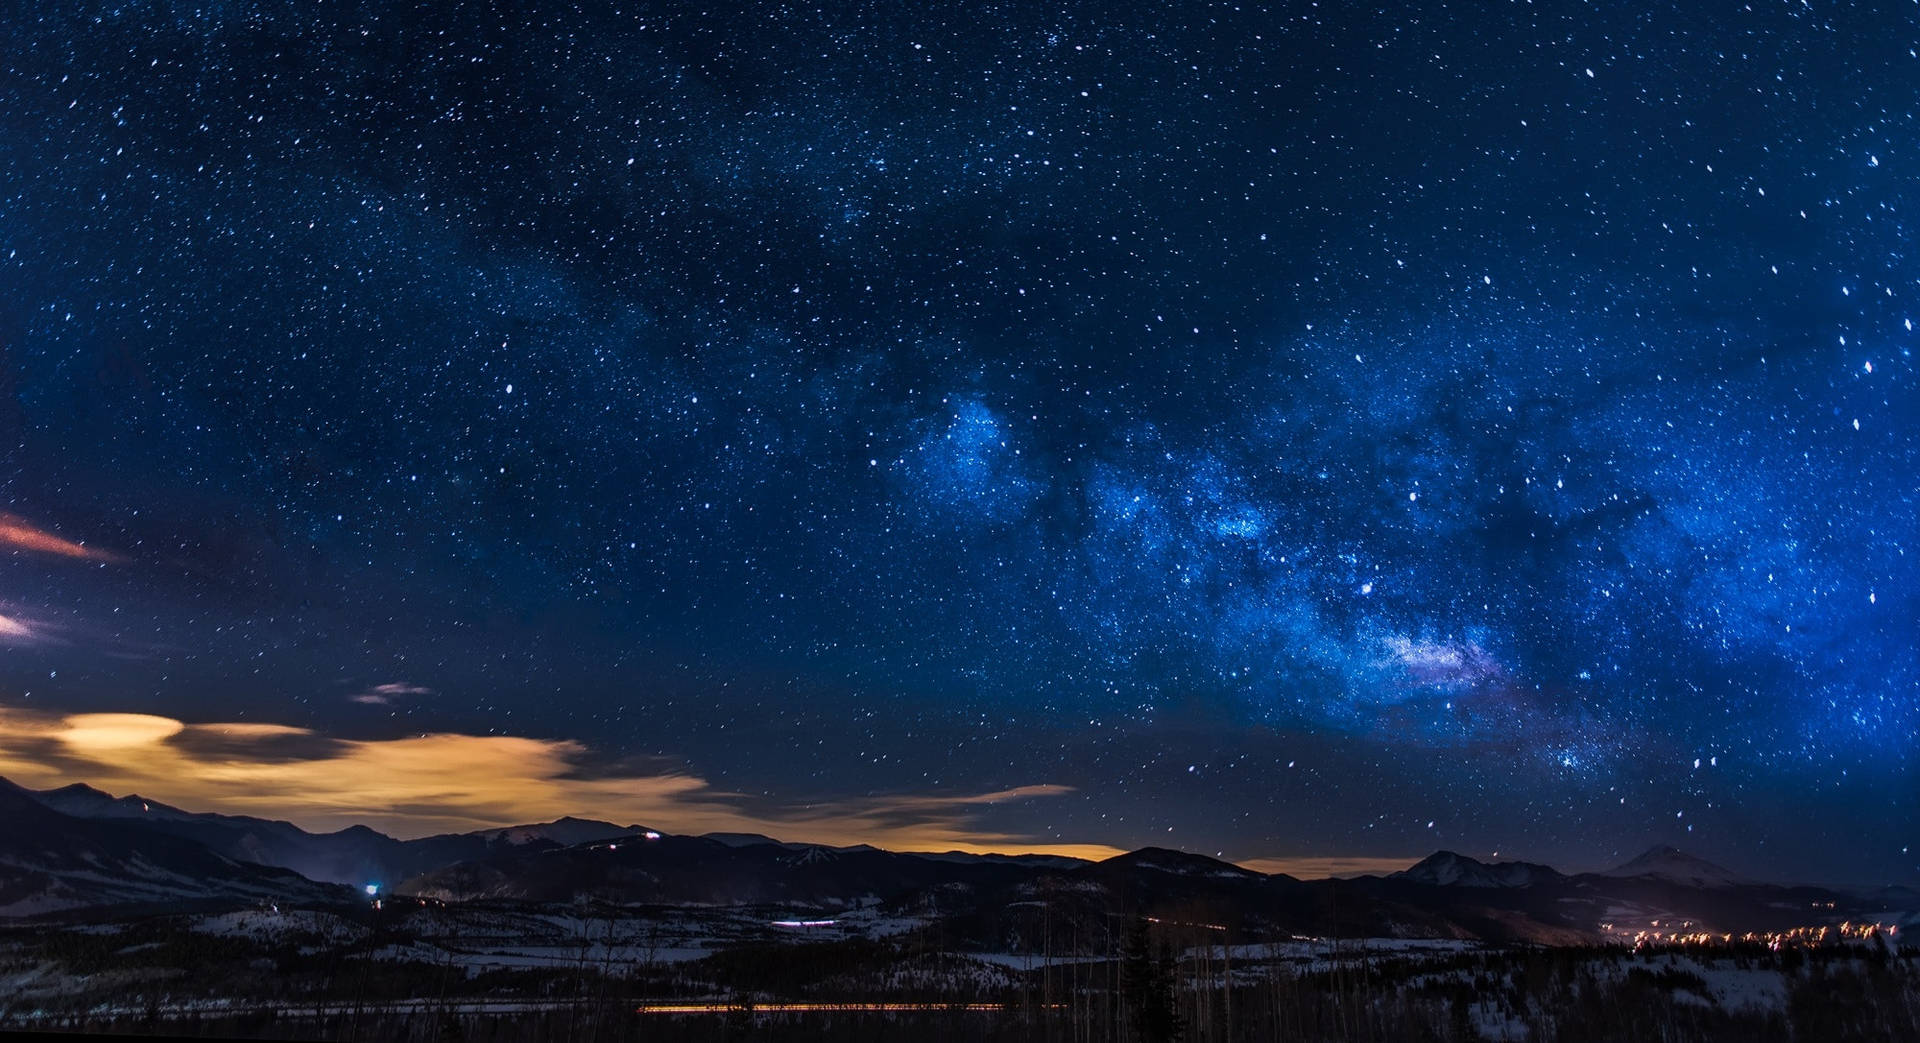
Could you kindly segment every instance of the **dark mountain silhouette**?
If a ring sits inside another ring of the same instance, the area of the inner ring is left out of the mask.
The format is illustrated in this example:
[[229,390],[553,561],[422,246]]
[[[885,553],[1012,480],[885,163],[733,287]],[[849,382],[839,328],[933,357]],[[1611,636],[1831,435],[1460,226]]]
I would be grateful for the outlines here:
[[534,843],[552,843],[564,846],[607,839],[646,831],[644,827],[635,825],[621,826],[609,822],[565,816],[552,822],[520,825],[475,831],[467,834],[447,835],[481,837],[491,841],[514,845]]
[[1057,923],[1106,924],[1118,913],[1142,914],[1208,937],[1326,936],[1464,938],[1490,942],[1581,943],[1648,930],[1761,931],[1851,919],[1911,924],[1920,920],[1920,894],[1899,886],[1859,892],[1755,883],[1671,848],[1657,848],[1612,871],[1571,875],[1526,862],[1485,862],[1443,850],[1398,873],[1345,880],[1304,880],[1260,873],[1200,854],[1149,847],[1096,862],[1050,856],[891,852],[864,845],[836,848],[737,834],[680,837],[580,818],[402,842],[361,826],[319,835],[270,819],[192,813],[135,797],[117,798],[82,786],[35,793],[0,782],[0,916],[96,906],[243,899],[365,903],[365,897],[270,866],[302,864],[334,880],[386,882],[389,891],[447,902],[767,907],[819,910],[823,917],[858,907],[938,922],[953,944],[1003,948],[1007,938],[1041,936]]
[[629,839],[564,849],[504,852],[430,872],[400,885],[400,891],[450,901],[604,902],[625,905],[800,905],[827,910],[876,903],[901,914],[939,915],[949,936],[979,944],[1045,929],[1035,918],[1047,915],[1096,922],[1118,910],[1143,912],[1202,930],[1243,933],[1472,938],[1491,942],[1580,943],[1687,924],[1691,929],[1741,932],[1779,929],[1839,918],[1901,919],[1892,895],[1855,896],[1822,889],[1715,883],[1705,886],[1653,876],[1566,875],[1544,865],[1520,862],[1484,863],[1450,852],[1439,852],[1408,870],[1385,877],[1308,881],[1256,872],[1203,855],[1149,847],[1095,863],[949,854],[934,856],[785,844],[734,845],[711,838],[665,836],[655,841]]
[[844,904],[867,898],[887,898],[935,887],[969,888],[1009,882],[1029,876],[1034,871],[1019,862],[992,859],[940,860],[873,849],[840,849],[776,843],[740,844],[733,840],[667,835],[651,840],[639,837],[552,850],[503,852],[431,871],[398,885],[403,893],[453,900],[504,899],[541,902],[595,900],[627,904]]
[[136,821],[152,830],[195,841],[228,858],[291,869],[313,880],[361,886],[368,883],[387,885],[440,867],[502,851],[525,848],[548,849],[637,832],[645,828],[568,817],[552,822],[401,840],[360,825],[329,833],[311,833],[289,822],[244,816],[191,812],[137,796],[116,797],[88,786],[77,784],[33,794],[45,806],[75,817],[99,820],[116,819]]
[[1560,879],[1562,875],[1549,866],[1515,861],[1490,863],[1482,863],[1470,857],[1444,850],[1435,853],[1408,869],[1392,874],[1391,878],[1437,886],[1452,886],[1490,888],[1508,888],[1527,887]]
[[91,820],[63,814],[38,801],[36,794],[0,779],[0,916],[19,917],[83,908],[146,907],[176,909],[213,902],[323,904],[350,900],[351,892],[339,886],[317,883],[291,871],[231,859],[195,842],[128,822]]
[[712,840],[730,847],[748,847],[764,845],[793,848],[805,847],[805,845],[790,844],[762,834],[752,833],[711,832],[701,835],[705,839]]
[[1699,887],[1730,887],[1751,885],[1756,882],[1725,868],[1667,845],[1657,845],[1628,862],[1599,874],[1604,876],[1627,878],[1649,878]]
[[1205,856],[1167,848],[1147,847],[1110,858],[1096,865],[1111,871],[1159,873],[1179,877],[1239,881],[1263,879],[1265,875],[1234,864]]

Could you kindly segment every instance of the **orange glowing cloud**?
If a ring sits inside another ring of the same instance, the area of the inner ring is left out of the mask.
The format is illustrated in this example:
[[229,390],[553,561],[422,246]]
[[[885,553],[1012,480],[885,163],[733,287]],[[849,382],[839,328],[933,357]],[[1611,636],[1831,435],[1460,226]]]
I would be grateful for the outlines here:
[[117,755],[120,751],[135,751],[158,744],[184,730],[184,724],[170,718],[144,714],[97,713],[68,716],[64,719],[65,727],[52,733],[74,753],[83,756]]
[[801,805],[750,807],[743,795],[716,790],[705,779],[682,771],[595,774],[582,769],[589,750],[575,741],[440,732],[382,740],[339,740],[305,728],[259,723],[189,723],[165,716],[126,713],[54,714],[0,707],[0,774],[36,789],[82,781],[111,792],[131,793],[193,809],[289,819],[311,830],[332,830],[360,822],[397,836],[412,837],[578,815],[684,833],[759,832],[790,840],[838,845],[868,843],[897,850],[1048,853],[1090,858],[1110,857],[1120,851],[1106,845],[1058,843],[985,828],[978,821],[984,807],[1064,796],[1071,787],[1035,784],[983,794],[912,794],[836,799]]
[[16,550],[47,554],[82,560],[102,562],[118,560],[117,556],[108,552],[64,539],[12,514],[0,513],[0,548],[10,547]]

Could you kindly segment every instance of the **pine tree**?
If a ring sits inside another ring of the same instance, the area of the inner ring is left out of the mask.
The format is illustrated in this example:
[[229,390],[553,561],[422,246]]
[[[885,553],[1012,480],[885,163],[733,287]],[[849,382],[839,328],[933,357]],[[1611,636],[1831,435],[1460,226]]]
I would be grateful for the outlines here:
[[1122,987],[1131,1021],[1138,1039],[1146,1043],[1175,1043],[1182,1038],[1185,1029],[1175,1004],[1174,954],[1171,945],[1164,942],[1156,948],[1150,941],[1145,919],[1135,919],[1130,926],[1122,962]]

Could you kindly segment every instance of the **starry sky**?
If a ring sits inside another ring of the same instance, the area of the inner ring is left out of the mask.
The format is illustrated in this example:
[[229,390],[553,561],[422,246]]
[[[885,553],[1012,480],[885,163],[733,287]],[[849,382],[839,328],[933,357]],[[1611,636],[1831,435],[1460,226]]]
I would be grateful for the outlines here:
[[7,5],[0,26],[0,773],[409,832],[580,811],[680,828],[748,828],[800,838],[1094,853],[1160,843],[1277,868],[1402,864],[1439,847],[1593,869],[1665,841],[1763,877],[1908,882],[1920,874],[1920,414],[1913,323],[1920,315],[1920,9],[1906,3],[1265,5],[648,3],[71,0]]

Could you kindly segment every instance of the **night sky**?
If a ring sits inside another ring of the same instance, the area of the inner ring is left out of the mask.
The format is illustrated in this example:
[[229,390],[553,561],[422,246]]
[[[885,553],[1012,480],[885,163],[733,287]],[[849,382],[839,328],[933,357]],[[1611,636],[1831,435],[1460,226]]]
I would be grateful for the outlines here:
[[[1594,869],[1665,841],[1763,877],[1910,882],[1920,871],[1920,333],[1920,6],[1430,3],[1367,13],[1339,5],[440,3],[267,0],[27,0],[0,12],[0,773],[402,833],[575,811],[676,828],[748,828],[814,839],[1027,850],[1171,845],[1273,868],[1404,863],[1438,848]],[[516,773],[515,791],[474,805],[475,779]]]

